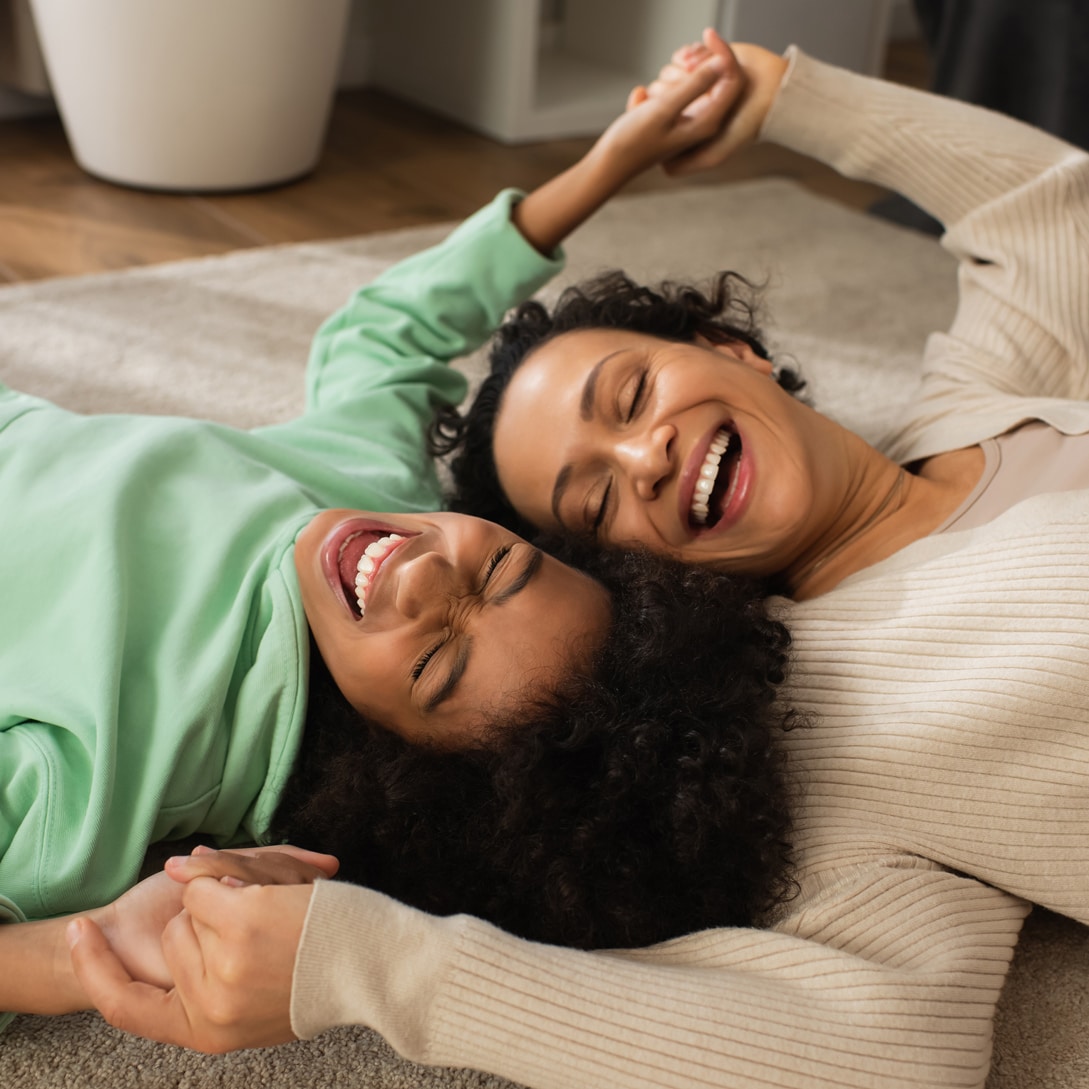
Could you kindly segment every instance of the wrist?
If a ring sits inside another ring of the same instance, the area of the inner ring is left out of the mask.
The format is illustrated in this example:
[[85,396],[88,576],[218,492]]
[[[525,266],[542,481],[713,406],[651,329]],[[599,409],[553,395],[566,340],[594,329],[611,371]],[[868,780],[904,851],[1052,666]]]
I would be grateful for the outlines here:
[[68,925],[75,916],[69,916],[49,921],[58,925],[50,935],[53,950],[52,959],[52,979],[50,1008],[39,1012],[52,1014],[69,1013],[91,1008],[92,1004],[75,974],[71,959],[70,950],[66,934]]
[[90,1008],[90,1003],[74,973],[65,936],[66,927],[72,916],[37,922],[3,924],[0,928],[0,960],[5,970],[0,977],[0,1011],[46,1015],[62,1014]]
[[581,160],[528,195],[515,206],[512,214],[515,225],[530,244],[547,256],[551,255],[570,233],[579,226],[613,195],[626,179],[619,179],[607,156],[597,153],[596,145]]

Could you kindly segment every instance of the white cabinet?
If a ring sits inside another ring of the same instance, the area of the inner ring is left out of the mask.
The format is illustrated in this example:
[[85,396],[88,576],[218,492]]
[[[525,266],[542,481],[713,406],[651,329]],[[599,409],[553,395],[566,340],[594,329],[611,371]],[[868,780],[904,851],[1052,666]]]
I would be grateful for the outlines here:
[[779,51],[793,40],[819,56],[865,71],[879,70],[887,27],[890,0],[376,0],[370,14],[373,52],[369,66],[373,84],[509,143],[597,133],[622,109],[630,88],[651,78],[677,45],[698,38],[704,26],[717,26],[726,37],[759,42]]

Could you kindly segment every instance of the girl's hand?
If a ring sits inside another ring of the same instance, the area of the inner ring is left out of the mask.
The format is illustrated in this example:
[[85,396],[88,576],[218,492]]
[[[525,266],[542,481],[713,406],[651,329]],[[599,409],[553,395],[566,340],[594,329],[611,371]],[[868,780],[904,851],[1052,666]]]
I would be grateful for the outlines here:
[[704,53],[685,69],[675,68],[667,79],[660,79],[649,88],[638,86],[630,93],[625,111],[603,133],[590,154],[601,162],[605,172],[611,175],[617,187],[655,165],[669,161],[711,139],[720,131],[743,88],[742,74],[728,47],[724,55]]
[[157,873],[139,883],[110,904],[86,914],[99,927],[129,975],[144,982],[166,987],[171,985],[172,977],[163,957],[161,941],[165,926],[181,911],[184,889],[162,873]]
[[[716,56],[725,66],[724,78],[732,78],[735,86],[729,110],[720,119],[715,131],[701,143],[682,151],[663,164],[667,174],[678,175],[693,173],[719,165],[741,148],[755,141],[776,95],[787,67],[786,59],[762,47],[740,43],[730,46],[713,29],[707,29],[700,43],[692,43],[679,48],[654,82],[644,91],[649,98],[671,98],[677,86]],[[708,110],[709,103],[702,99],[695,99],[688,109],[694,113]]]
[[196,877],[183,888],[184,910],[168,924],[162,936],[164,960],[175,982],[172,987],[157,987],[135,980],[96,926],[84,917],[69,925],[68,938],[73,969],[87,995],[112,1026],[159,1041],[211,1053],[282,1043],[295,1038],[290,1025],[290,1000],[294,963],[312,891],[310,884],[228,887],[214,877]]

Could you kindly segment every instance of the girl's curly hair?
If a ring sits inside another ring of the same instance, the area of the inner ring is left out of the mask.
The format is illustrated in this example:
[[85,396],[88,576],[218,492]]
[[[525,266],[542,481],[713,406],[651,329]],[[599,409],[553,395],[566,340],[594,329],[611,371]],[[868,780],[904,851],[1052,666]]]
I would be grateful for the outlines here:
[[338,855],[343,879],[370,886],[433,914],[470,913],[529,939],[584,948],[641,946],[711,926],[759,924],[791,895],[788,783],[780,734],[796,717],[774,697],[787,665],[789,632],[768,615],[759,584],[732,575],[695,569],[644,553],[597,554],[570,544],[563,555],[603,582],[612,597],[612,630],[584,673],[567,678],[560,688],[492,722],[486,739],[475,748],[450,751],[410,744],[360,717],[344,700],[312,646],[309,713],[301,755],[277,813],[276,836]]
[[[498,329],[490,347],[488,372],[467,411],[447,407],[436,417],[428,437],[432,455],[449,457],[454,490],[447,504],[451,510],[473,514],[503,525],[526,537],[537,530],[515,510],[500,486],[493,453],[494,429],[504,395],[513,375],[533,351],[562,334],[584,329],[616,329],[651,335],[667,340],[692,343],[699,334],[714,343],[740,340],[764,358],[769,358],[758,323],[758,287],[736,272],[721,272],[702,290],[696,285],[666,281],[652,287],[637,284],[620,271],[612,270],[564,290],[551,311],[534,299],[522,304]],[[800,394],[806,383],[795,370],[778,367],[775,378],[789,393]]]

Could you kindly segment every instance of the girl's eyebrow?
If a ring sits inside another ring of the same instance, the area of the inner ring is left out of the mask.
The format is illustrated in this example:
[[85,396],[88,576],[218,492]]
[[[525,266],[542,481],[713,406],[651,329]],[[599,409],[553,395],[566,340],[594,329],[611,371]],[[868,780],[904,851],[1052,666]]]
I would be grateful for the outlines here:
[[[424,705],[424,713],[430,713],[453,695],[467,668],[473,643],[471,636],[466,636],[461,639],[457,655],[448,675]],[[541,569],[544,557],[542,552],[536,548],[531,548],[528,559],[519,573],[511,582],[492,598],[492,606],[502,606],[526,587]]]
[[570,463],[566,463],[558,472],[551,496],[551,508],[554,519],[562,528],[567,529],[560,512],[560,508],[574,468]]
[[506,603],[513,597],[524,589],[540,570],[544,559],[543,553],[538,548],[531,548],[530,554],[520,573],[511,580],[509,584],[492,597],[492,605],[500,606]]

